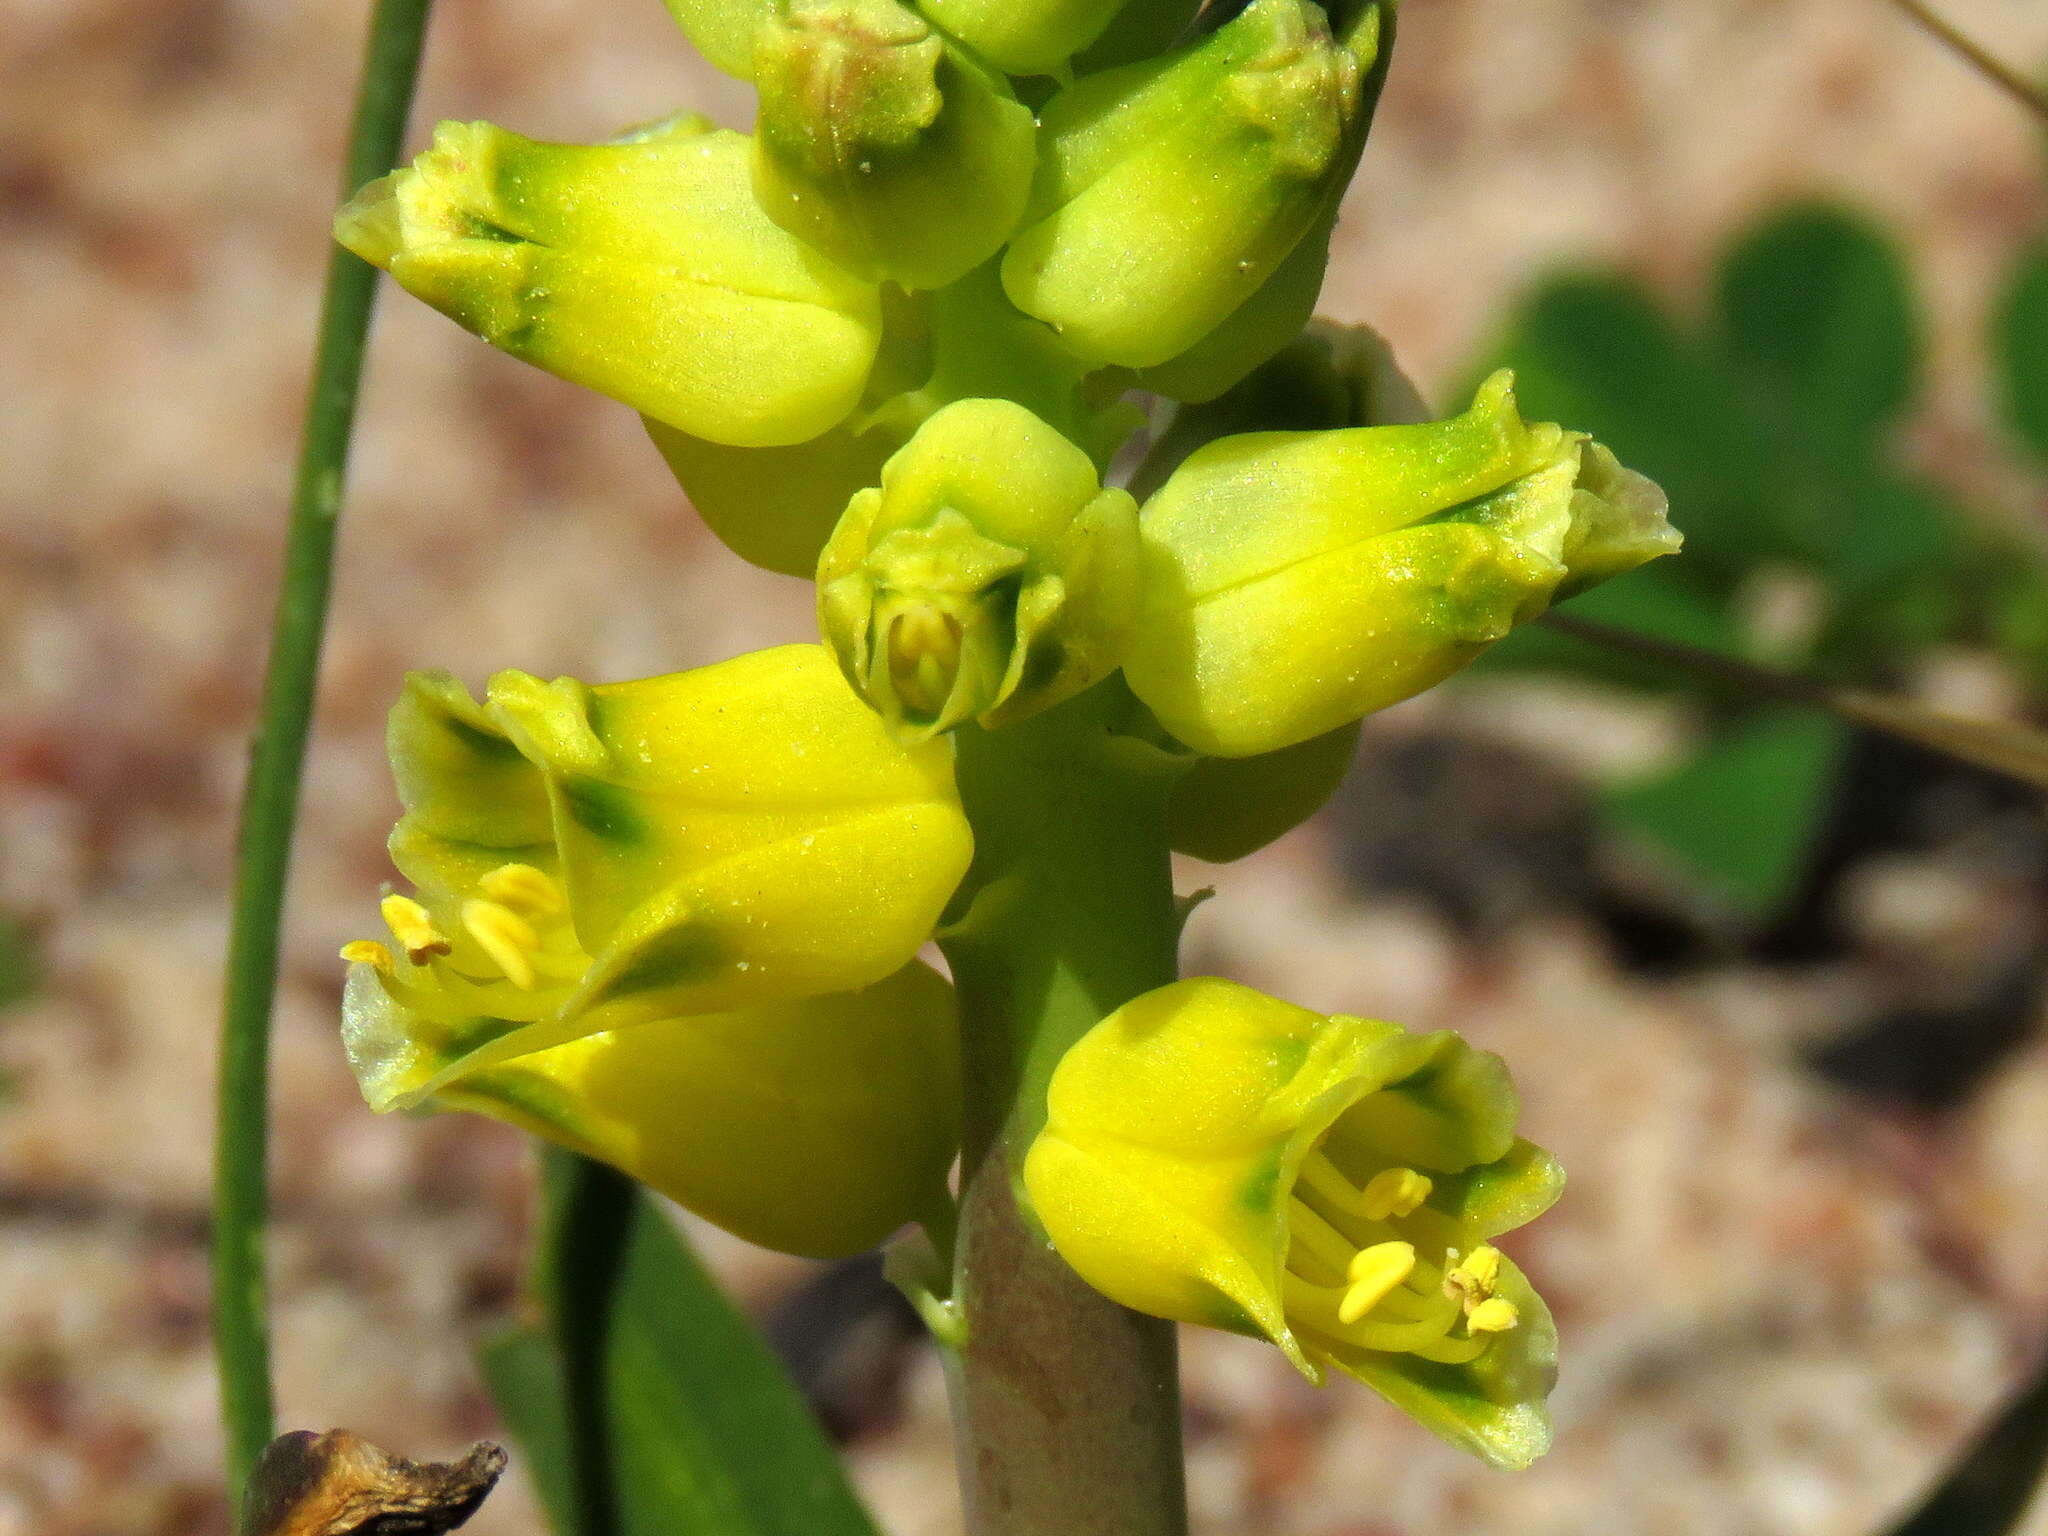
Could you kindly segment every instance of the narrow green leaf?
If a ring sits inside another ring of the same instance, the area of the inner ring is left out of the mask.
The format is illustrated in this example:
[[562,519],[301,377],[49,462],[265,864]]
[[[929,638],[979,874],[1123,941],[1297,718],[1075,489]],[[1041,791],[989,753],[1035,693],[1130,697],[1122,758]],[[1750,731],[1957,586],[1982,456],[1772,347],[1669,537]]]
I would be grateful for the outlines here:
[[1846,209],[1821,203],[1787,207],[1752,230],[1730,250],[1718,276],[1719,347],[1731,378],[1743,389],[1757,421],[1769,431],[1788,460],[1834,474],[1867,452],[1874,433],[1902,409],[1913,391],[1920,347],[1915,303],[1903,261],[1896,247],[1875,225]]
[[580,1536],[577,1499],[571,1461],[571,1429],[557,1354],[544,1330],[532,1327],[509,1330],[486,1341],[479,1351],[479,1361],[488,1390],[511,1435],[522,1451],[521,1461],[547,1515],[549,1528],[558,1536]]
[[1766,917],[1783,905],[1802,874],[1831,797],[1850,732],[1841,723],[1800,709],[1769,707],[1735,725],[1685,764],[1659,778],[1610,791],[1606,804],[1616,823],[1656,843],[1715,893],[1751,917]]
[[[877,1536],[821,1431],[761,1339],[715,1285],[654,1201],[636,1193],[617,1259],[606,1317],[558,1320],[583,1326],[515,1333],[486,1347],[483,1360],[491,1391],[520,1445],[558,1533],[581,1536],[588,1532],[588,1477],[575,1464],[583,1439],[575,1427],[575,1400],[564,1384],[564,1348],[594,1343],[604,1439],[618,1536]],[[605,1303],[558,1280],[547,1288],[587,1306]]]
[[2048,243],[2036,244],[2023,257],[2012,278],[1996,314],[1993,340],[2002,411],[2007,422],[2033,452],[2048,458]]
[[2048,1463],[2048,1365],[2043,1365],[1913,1514],[1893,1529],[1892,1536],[2005,1536],[2019,1528],[2021,1520],[2038,1495]]

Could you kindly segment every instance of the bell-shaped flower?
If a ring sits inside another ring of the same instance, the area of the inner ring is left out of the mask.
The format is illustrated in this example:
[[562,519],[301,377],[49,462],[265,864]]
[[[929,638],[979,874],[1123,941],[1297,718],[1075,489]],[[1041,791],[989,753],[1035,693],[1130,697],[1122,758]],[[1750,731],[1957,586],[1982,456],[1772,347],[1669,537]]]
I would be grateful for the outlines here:
[[1033,1207],[1059,1252],[1083,1279],[1119,1303],[1150,1315],[1271,1339],[1314,1382],[1333,1366],[1372,1387],[1437,1434],[1500,1467],[1525,1467],[1549,1447],[1545,1399],[1554,1379],[1556,1336],[1545,1304],[1492,1240],[1546,1210],[1562,1187],[1555,1160],[1514,1133],[1518,1102],[1502,1062],[1446,1032],[1415,1036],[1390,1023],[1314,1013],[1225,980],[1200,977],[1148,992],[1108,1016],[1065,1054],[1050,1081],[1047,1122],[1027,1157],[1024,1178]]
[[[1084,77],[1055,96],[1041,114],[1040,164],[1024,226],[1004,257],[1003,282],[1016,306],[1053,327],[1076,356],[1097,364],[1149,369],[1187,352],[1255,295],[1311,231],[1326,222],[1362,148],[1369,82],[1380,47],[1381,6],[1370,5],[1343,37],[1333,36],[1322,8],[1308,0],[1254,0],[1239,16],[1176,54]],[[1250,339],[1274,351],[1292,335],[1282,317]],[[1248,368],[1261,354],[1240,337],[1230,349]]]
[[754,186],[767,215],[852,273],[914,289],[945,287],[994,254],[1022,217],[1034,170],[1035,117],[1002,79],[952,45],[925,19],[899,0],[783,0],[755,43],[755,82],[761,98],[755,138]]
[[1137,595],[1136,509],[1127,492],[1102,486],[1090,456],[1023,407],[1006,399],[957,401],[933,414],[885,465],[880,486],[856,494],[822,555],[817,574],[821,628],[849,679],[903,740],[922,740],[971,720],[992,728],[1050,707],[1116,669]]
[[1585,437],[1551,424],[1524,424],[1514,404],[1510,374],[1491,377],[1465,414],[1437,423],[1227,436],[1192,453],[1146,503],[1141,516],[1145,589],[1141,619],[1124,661],[1128,682],[1168,731],[1199,752],[1245,757],[1306,741],[1434,685],[1552,602],[1679,547],[1661,490]]
[[414,674],[390,720],[391,761],[405,813],[390,839],[393,861],[415,890],[386,896],[381,909],[391,942],[365,941],[347,951],[401,1008],[350,1012],[348,1051],[367,1098],[379,1109],[411,1103],[485,1067],[592,1034],[675,1017],[756,1007],[869,986],[905,966],[928,936],[971,857],[971,835],[957,799],[947,745],[901,746],[851,692],[820,647],[789,646],[666,677],[600,686],[502,672],[480,705],[448,674]]
[[[869,1248],[899,1226],[945,1210],[947,1173],[958,1146],[958,1032],[951,986],[925,965],[915,962],[868,988],[734,1011],[666,1018],[599,1033],[460,1075],[433,1095],[435,1106],[481,1112],[607,1162],[725,1229],[762,1246],[824,1258]],[[351,1036],[385,1039],[433,1029],[384,986],[374,965],[354,967],[345,1004]]]
[[740,447],[786,445],[817,436],[843,420],[857,405],[881,340],[879,292],[784,230],[763,212],[752,191],[750,139],[681,118],[662,130],[593,146],[535,142],[486,123],[444,123],[413,166],[367,185],[336,217],[336,238],[362,258],[387,269],[399,284],[497,347],[699,438]]

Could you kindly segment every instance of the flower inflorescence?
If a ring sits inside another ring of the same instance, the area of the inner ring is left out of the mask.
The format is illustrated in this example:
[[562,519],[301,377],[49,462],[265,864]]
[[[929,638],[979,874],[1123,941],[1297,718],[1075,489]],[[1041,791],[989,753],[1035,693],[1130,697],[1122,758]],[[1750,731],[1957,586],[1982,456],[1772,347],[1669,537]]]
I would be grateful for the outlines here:
[[[974,842],[954,781],[952,731],[1001,732],[1123,673],[1134,753],[1176,781],[1164,819],[1174,846],[1215,860],[1239,857],[1304,818],[1336,783],[1361,718],[1437,683],[1560,598],[1677,548],[1660,491],[1578,432],[1521,418],[1508,375],[1488,379],[1465,412],[1435,421],[1376,335],[1309,322],[1341,199],[1363,147],[1393,43],[1393,0],[1098,0],[667,0],[704,56],[760,93],[751,137],[686,112],[590,146],[536,142],[487,123],[444,123],[414,165],[365,187],[336,220],[345,245],[494,346],[632,406],[708,525],[745,560],[815,580],[823,647],[791,646],[664,678],[594,687],[502,673],[479,702],[446,674],[415,674],[393,715],[390,753],[404,808],[391,851],[412,889],[384,897],[385,937],[351,943],[345,1041],[371,1103],[479,1109],[613,1162],[741,1234],[797,1252],[847,1252],[942,1211],[960,1124],[956,1006],[948,983],[916,959],[968,872]],[[1555,1337],[1541,1299],[1492,1241],[1556,1198],[1556,1165],[1514,1133],[1515,1099],[1501,1064],[1454,1038],[1310,1011],[1208,978],[1155,989],[1109,1014],[1059,1061],[1022,1177],[1036,1219],[1083,1278],[1136,1310],[1268,1337],[1313,1379],[1334,1364],[1492,1463],[1522,1466],[1543,1450]],[[1171,408],[1134,478],[1133,433]]]

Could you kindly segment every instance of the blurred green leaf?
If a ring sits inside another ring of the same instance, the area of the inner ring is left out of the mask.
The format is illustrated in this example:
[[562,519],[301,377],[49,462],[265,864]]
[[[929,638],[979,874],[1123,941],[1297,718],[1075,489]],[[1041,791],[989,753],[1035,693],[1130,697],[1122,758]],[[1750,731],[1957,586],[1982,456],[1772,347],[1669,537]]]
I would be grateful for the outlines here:
[[1995,360],[2004,418],[2035,454],[2048,458],[2048,244],[2037,244],[2023,256],[1996,314],[1994,337]]
[[38,984],[38,964],[28,929],[17,920],[0,913],[0,1009],[21,1001],[32,995]]
[[1660,847],[1711,890],[1749,916],[1761,918],[1783,906],[1805,870],[1812,844],[1824,821],[1851,732],[1841,722],[1801,709],[1773,706],[1756,711],[1713,739],[1703,750],[1667,775],[1610,790],[1605,802],[1614,821]]
[[557,1353],[543,1329],[531,1327],[509,1330],[485,1342],[478,1354],[486,1385],[501,1418],[523,1454],[521,1460],[548,1517],[549,1528],[559,1536],[584,1536],[571,1464],[572,1435]]
[[2042,1366],[1914,1513],[1894,1528],[1890,1536],[2005,1536],[2016,1529],[2040,1490],[2048,1463],[2048,1364]]
[[[651,1199],[634,1191],[607,1286],[608,1304],[557,1278],[553,1293],[606,1310],[567,1331],[520,1330],[484,1350],[484,1366],[494,1398],[521,1447],[557,1531],[566,1536],[601,1536],[591,1525],[613,1522],[618,1536],[877,1536],[820,1429],[764,1344],[698,1263],[688,1246]],[[608,1455],[606,1511],[591,1520],[588,1469],[579,1472],[573,1364],[565,1379],[563,1340],[593,1345],[599,1422]]]
[[1719,349],[1729,376],[1743,392],[1753,415],[1786,461],[1833,475],[1870,451],[1874,433],[1896,416],[1913,392],[1919,349],[1915,303],[1903,261],[1893,243],[1868,220],[1836,205],[1800,204],[1775,213],[1741,239],[1728,254],[1718,276]]
[[1727,585],[1760,557],[1790,558],[1795,552],[1770,506],[1765,455],[1720,368],[1678,332],[1645,289],[1620,277],[1584,275],[1554,280],[1536,290],[1512,319],[1493,362],[1516,369],[1519,402],[1530,419],[1555,420],[1589,433],[1612,449],[1624,463],[1658,481],[1670,497],[1674,520],[1689,539],[1685,559],[1698,580]]

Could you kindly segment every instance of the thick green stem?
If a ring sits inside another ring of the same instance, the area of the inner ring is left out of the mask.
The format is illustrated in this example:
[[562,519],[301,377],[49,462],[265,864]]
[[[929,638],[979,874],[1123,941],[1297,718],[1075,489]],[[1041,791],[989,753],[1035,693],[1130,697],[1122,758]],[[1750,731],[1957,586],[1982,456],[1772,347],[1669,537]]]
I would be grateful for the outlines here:
[[[226,1434],[228,1486],[238,1491],[274,1428],[265,1299],[264,1234],[267,1204],[267,1097],[270,1030],[289,857],[328,599],[334,542],[376,275],[374,269],[336,247],[328,267],[311,390],[286,536],[283,576],[242,811],[219,1060],[213,1259],[215,1344]],[[390,167],[397,157],[412,97],[430,0],[377,0],[343,176],[345,195]]]
[[1125,1310],[1086,1286],[1058,1257],[1017,1202],[1021,1161],[1043,1119],[1045,1084],[1064,1049],[1128,998],[1174,979],[1178,927],[1163,823],[1167,772],[1151,749],[1115,731],[1130,707],[1119,679],[1038,718],[995,734],[960,732],[958,777],[977,838],[973,906],[943,940],[962,1000],[965,1029],[966,1149],[956,1281],[966,1332],[954,1379],[959,1458],[968,1529],[976,1536],[1182,1536],[1186,1529],[1175,1336],[1172,1325]]

